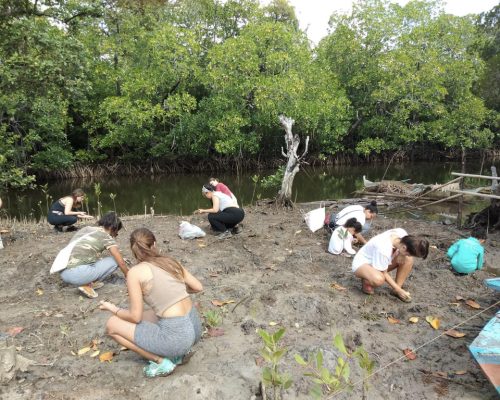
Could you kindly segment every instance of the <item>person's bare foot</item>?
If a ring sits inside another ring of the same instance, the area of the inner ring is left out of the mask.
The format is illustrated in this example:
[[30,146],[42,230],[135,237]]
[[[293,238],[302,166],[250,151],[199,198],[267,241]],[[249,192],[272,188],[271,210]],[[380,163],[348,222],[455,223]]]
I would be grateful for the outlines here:
[[372,285],[365,279],[362,279],[362,292],[368,295],[373,295],[374,293],[374,289]]

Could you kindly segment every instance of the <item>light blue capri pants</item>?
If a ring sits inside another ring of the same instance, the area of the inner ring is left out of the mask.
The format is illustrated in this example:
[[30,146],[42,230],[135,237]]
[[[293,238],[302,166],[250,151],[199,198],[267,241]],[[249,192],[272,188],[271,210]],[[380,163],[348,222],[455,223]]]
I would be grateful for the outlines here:
[[99,260],[94,263],[64,269],[60,275],[64,282],[77,286],[81,286],[97,281],[101,281],[115,271],[118,265],[114,257],[109,256]]
[[171,359],[177,357],[184,356],[201,337],[201,322],[196,307],[193,306],[188,314],[184,316],[165,318],[160,318],[157,323],[146,321],[141,321],[136,327],[134,337],[134,342],[143,349],[153,354]]

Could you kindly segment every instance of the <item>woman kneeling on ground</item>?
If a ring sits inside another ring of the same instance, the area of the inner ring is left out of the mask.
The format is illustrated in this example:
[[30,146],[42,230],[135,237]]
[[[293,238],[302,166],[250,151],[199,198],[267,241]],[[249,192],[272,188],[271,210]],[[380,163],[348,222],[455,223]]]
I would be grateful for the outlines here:
[[[66,268],[61,272],[60,276],[64,282],[77,286],[80,291],[89,298],[94,298],[98,296],[94,290],[103,286],[102,281],[112,273],[119,267],[126,277],[128,269],[126,264],[119,250],[115,239],[119,231],[122,227],[122,222],[114,212],[107,212],[98,222],[98,226],[88,226],[83,228],[74,235],[71,241],[78,241],[73,248]],[[104,250],[108,250],[112,255],[101,259],[100,255]]]
[[[362,291],[366,294],[374,294],[374,288],[382,285],[386,282],[393,288],[391,293],[404,302],[410,302],[411,298],[410,293],[402,288],[413,267],[414,261],[414,256],[425,259],[428,255],[429,243],[426,239],[408,235],[406,231],[400,228],[390,230],[386,231],[372,238],[361,248],[353,259],[352,270],[356,276],[362,279]],[[396,281],[391,277],[390,272],[396,268]]]
[[[176,366],[185,362],[190,349],[201,338],[201,323],[196,309],[193,305],[189,294],[203,291],[202,284],[174,259],[161,255],[157,247],[155,237],[151,231],[144,227],[133,231],[130,238],[132,252],[139,263],[130,269],[127,278],[127,285],[129,297],[129,309],[123,309],[109,302],[101,301],[100,308],[115,314],[107,321],[106,328],[107,332],[115,341],[149,360],[149,365],[143,368],[147,377],[166,376],[173,372]],[[149,305],[152,310],[143,310],[143,302]]]
[[78,189],[73,190],[72,194],[59,199],[53,202],[50,208],[47,219],[50,225],[54,225],[54,229],[60,232],[63,232],[63,226],[71,227],[75,230],[74,224],[77,222],[78,218],[85,219],[90,219],[94,218],[83,211],[77,211],[77,209],[81,207],[85,194],[83,190],[78,188]]
[[222,239],[233,236],[231,235],[241,233],[241,229],[238,225],[244,218],[245,214],[234,199],[221,192],[217,192],[213,186],[209,184],[205,184],[202,188],[202,194],[208,199],[212,200],[212,208],[208,209],[198,209],[197,213],[208,213],[208,219],[212,228],[218,235],[218,239]]

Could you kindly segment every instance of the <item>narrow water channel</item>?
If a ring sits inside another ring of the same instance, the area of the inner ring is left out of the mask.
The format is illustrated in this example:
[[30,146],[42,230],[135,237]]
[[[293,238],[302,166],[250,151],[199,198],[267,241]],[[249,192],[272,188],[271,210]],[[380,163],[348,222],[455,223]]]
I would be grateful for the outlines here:
[[[21,191],[10,191],[1,195],[5,205],[0,215],[18,219],[37,219],[47,214],[47,208],[53,200],[68,194],[75,188],[80,187],[86,191],[88,200],[88,211],[92,214],[96,213],[98,200],[94,186],[99,183],[101,192],[99,198],[103,212],[115,209],[122,215],[149,214],[153,208],[156,214],[188,215],[198,208],[207,206],[207,200],[201,196],[201,185],[208,181],[209,175],[191,174],[176,174],[172,175],[125,177],[108,177],[95,180],[68,180],[47,182],[45,188],[39,185],[36,189]],[[363,174],[370,180],[378,181],[385,175],[385,179],[403,180],[408,179],[412,183],[422,183],[426,184],[443,183],[452,179],[451,172],[461,170],[457,163],[428,163],[421,163],[394,165],[387,169],[387,165],[371,165],[339,166],[327,168],[306,168],[298,173],[294,182],[293,199],[297,202],[306,202],[330,199],[351,198],[355,190],[363,188]],[[245,173],[238,176],[231,173],[220,173],[217,178],[229,186],[244,207],[260,199],[274,197],[278,189],[264,188],[259,182],[255,183],[255,173]],[[478,174],[481,167],[469,163],[467,172]],[[485,202],[478,201],[477,205],[473,204],[471,209],[480,209]],[[490,175],[490,165],[483,168],[483,174]],[[258,173],[259,180],[275,171],[265,173]],[[489,185],[490,181],[482,181],[476,185]]]

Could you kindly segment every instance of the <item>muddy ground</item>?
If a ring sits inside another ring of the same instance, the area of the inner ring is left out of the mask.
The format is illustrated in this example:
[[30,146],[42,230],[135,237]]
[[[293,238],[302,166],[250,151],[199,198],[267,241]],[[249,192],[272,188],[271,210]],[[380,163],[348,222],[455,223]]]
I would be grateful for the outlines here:
[[[342,334],[350,349],[362,344],[379,369],[399,358],[405,348],[416,348],[498,301],[498,296],[483,285],[483,279],[493,276],[491,271],[481,271],[471,276],[457,277],[450,270],[442,252],[459,237],[453,228],[437,223],[378,218],[371,235],[395,227],[402,227],[412,234],[425,235],[434,247],[426,261],[418,260],[407,284],[414,302],[406,304],[389,295],[388,287],[379,288],[374,296],[366,296],[360,290],[360,283],[350,271],[351,259],[326,253],[327,235],[321,231],[312,234],[304,224],[300,212],[278,210],[269,205],[247,209],[243,233],[219,242],[209,232],[207,219],[200,216],[187,218],[208,232],[203,240],[182,241],[177,235],[180,216],[124,217],[126,229],[119,234],[118,241],[124,255],[132,260],[127,238],[133,229],[146,226],[155,232],[161,248],[178,259],[204,283],[204,292],[195,296],[202,313],[216,309],[211,300],[235,301],[222,307],[221,336],[204,335],[189,363],[176,369],[170,377],[147,379],[141,375],[145,361],[131,351],[124,351],[104,334],[104,324],[110,314],[97,309],[99,299],[106,299],[126,307],[125,281],[118,272],[100,291],[98,300],[83,299],[76,290],[48,272],[57,251],[69,241],[71,233],[55,233],[46,223],[23,225],[4,221],[2,227],[11,231],[3,236],[5,248],[1,250],[0,321],[2,365],[0,395],[1,399],[258,399],[262,360],[258,354],[263,342],[255,331],[258,327],[273,332],[279,327],[287,328],[282,342],[289,349],[280,367],[292,375],[293,385],[283,395],[289,399],[309,399],[310,382],[294,359],[295,354],[307,355],[322,349],[326,366],[333,368],[339,352],[331,345],[335,333]],[[466,334],[462,339],[443,336],[418,350],[416,360],[400,360],[371,377],[365,396],[369,399],[493,399],[496,393],[466,348],[497,309],[493,307],[456,329]],[[498,268],[500,236],[497,232],[488,239],[486,260],[491,268]],[[114,351],[111,362],[100,362],[92,350],[78,357],[76,353],[93,341],[100,352]],[[363,387],[358,383],[351,393],[342,392],[334,398],[363,398]],[[455,296],[473,299],[481,306],[481,310],[470,308]],[[436,331],[425,320],[426,316],[437,316],[442,323]],[[351,380],[358,382],[362,375],[358,367],[352,363]],[[12,327],[23,327],[22,331],[13,337]],[[10,346],[11,361],[6,360],[6,348]],[[415,325],[408,321],[409,317],[420,317]],[[397,318],[399,323],[391,324],[387,317]],[[330,287],[333,282],[347,290]]]

